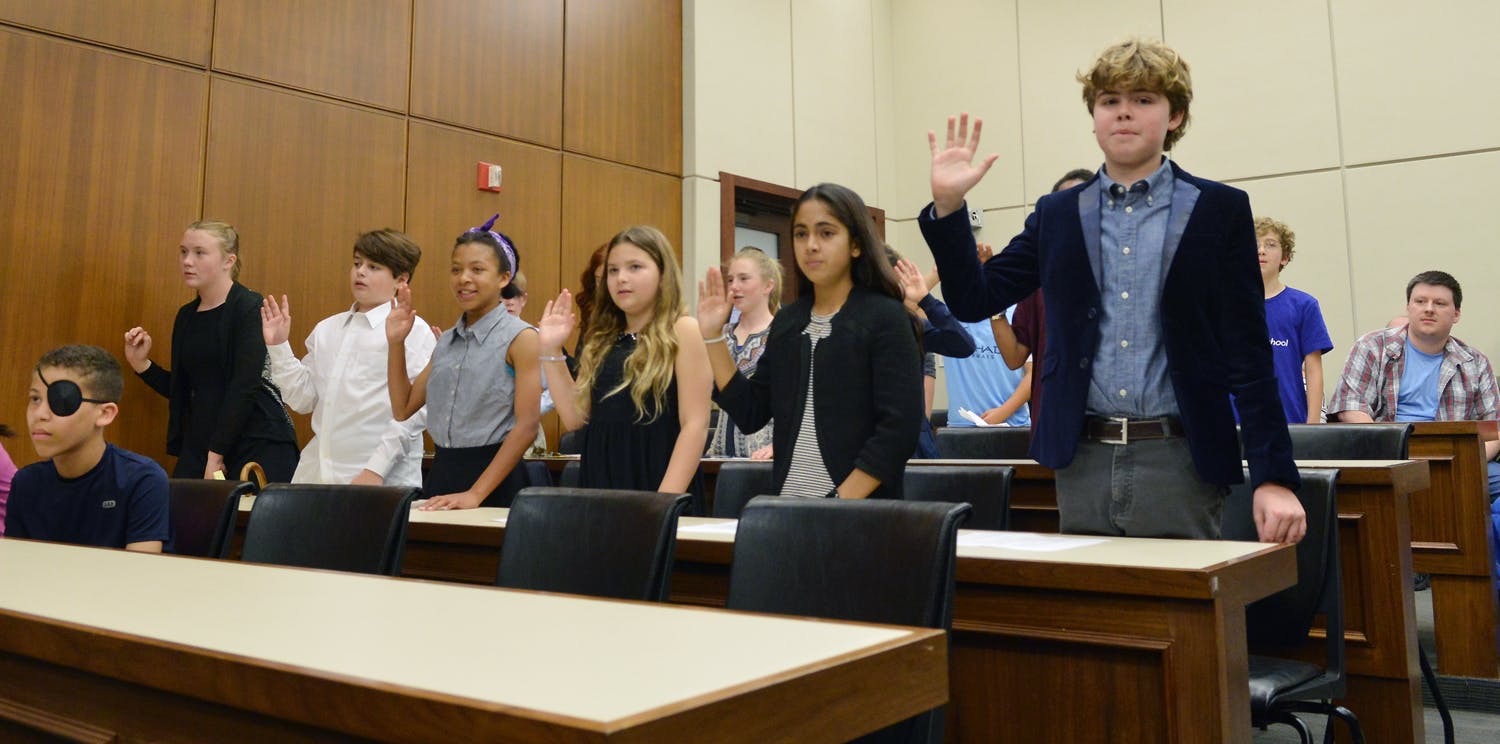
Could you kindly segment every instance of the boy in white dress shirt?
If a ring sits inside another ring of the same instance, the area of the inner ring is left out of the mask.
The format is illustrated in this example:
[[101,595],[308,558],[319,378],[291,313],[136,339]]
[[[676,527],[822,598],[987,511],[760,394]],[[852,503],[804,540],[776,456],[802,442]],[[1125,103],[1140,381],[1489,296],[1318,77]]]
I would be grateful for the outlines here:
[[[290,327],[289,305],[284,294],[279,305],[269,293],[262,308],[263,331],[272,370],[272,378],[287,405],[299,413],[311,412],[314,436],[308,443],[291,481],[298,483],[316,483],[421,486],[422,431],[425,427],[425,409],[401,423],[393,419],[387,389],[387,340],[384,326],[397,285],[409,281],[420,259],[421,249],[407,236],[391,228],[366,232],[355,241],[350,280],[354,301],[350,309],[320,321],[306,339],[306,356],[297,360],[288,342]],[[428,324],[418,317],[405,343],[407,372],[414,377],[424,369],[437,342]]]

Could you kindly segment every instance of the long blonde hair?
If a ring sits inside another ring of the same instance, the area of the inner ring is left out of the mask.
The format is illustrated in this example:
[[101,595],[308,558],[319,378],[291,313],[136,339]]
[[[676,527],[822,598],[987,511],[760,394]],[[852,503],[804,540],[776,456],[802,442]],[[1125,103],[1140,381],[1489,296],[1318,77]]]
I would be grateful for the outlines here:
[[[675,329],[676,321],[684,315],[680,271],[670,242],[659,229],[639,224],[614,235],[609,243],[604,260],[607,267],[608,255],[620,244],[630,244],[647,253],[659,269],[660,279],[652,317],[636,336],[637,346],[625,360],[623,380],[599,397],[606,398],[628,388],[639,422],[654,420],[664,408],[663,403],[674,378],[678,344]],[[598,371],[604,359],[626,328],[626,317],[610,295],[607,276],[595,287],[593,311],[580,358],[577,391],[580,408],[589,410]],[[647,419],[648,399],[654,405]]]

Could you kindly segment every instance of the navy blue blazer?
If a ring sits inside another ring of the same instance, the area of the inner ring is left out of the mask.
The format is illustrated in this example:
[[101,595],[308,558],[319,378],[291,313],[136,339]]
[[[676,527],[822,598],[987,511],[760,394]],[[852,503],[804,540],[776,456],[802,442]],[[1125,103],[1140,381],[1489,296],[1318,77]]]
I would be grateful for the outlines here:
[[[1230,397],[1233,393],[1243,428],[1244,453],[1253,486],[1269,481],[1295,488],[1300,482],[1277,389],[1264,312],[1264,294],[1248,194],[1223,184],[1191,176],[1174,162],[1173,229],[1182,221],[1180,241],[1164,281],[1161,302],[1162,331],[1170,378],[1197,473],[1206,483],[1227,484],[1243,481],[1240,444]],[[1034,426],[1030,456],[1055,470],[1071,463],[1084,427],[1092,361],[1100,342],[1100,290],[1096,272],[1100,236],[1098,176],[1067,191],[1041,197],[1020,234],[976,272],[977,252],[965,209],[935,221],[930,206],[918,217],[922,232],[935,257],[947,304],[959,319],[973,322],[997,314],[1041,287],[1045,292],[1048,343],[1039,367],[1045,403]]]

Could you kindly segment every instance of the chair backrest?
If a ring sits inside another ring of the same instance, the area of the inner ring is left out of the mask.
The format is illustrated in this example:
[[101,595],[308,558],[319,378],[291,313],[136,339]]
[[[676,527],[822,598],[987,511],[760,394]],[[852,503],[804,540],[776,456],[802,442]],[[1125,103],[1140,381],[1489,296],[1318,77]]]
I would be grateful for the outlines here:
[[558,483],[559,487],[572,488],[577,487],[580,479],[581,469],[580,461],[568,461],[564,466],[562,472],[559,474]]
[[934,409],[929,418],[931,425],[934,430],[947,426],[949,413],[947,409],[943,408]]
[[559,488],[525,488],[516,495],[507,519],[496,582],[496,586],[635,600],[662,601],[667,600],[678,520],[691,496],[639,491]]
[[718,518],[737,519],[750,499],[760,495],[775,495],[773,462],[744,460],[722,463],[714,487],[711,516]]
[[241,497],[255,492],[252,482],[175,478],[169,480],[170,515],[173,537],[173,552],[180,555],[214,558],[226,558],[230,550],[233,528]]
[[1409,422],[1349,424],[1294,424],[1288,426],[1294,457],[1300,460],[1394,460],[1407,459],[1409,438],[1413,427]]
[[903,498],[908,501],[967,503],[974,507],[965,527],[970,529],[989,530],[1006,530],[1009,526],[1009,509],[1014,470],[1012,466],[992,465],[957,466],[927,465],[914,462],[906,467],[904,478]]
[[736,532],[727,607],[734,609],[847,620],[943,628],[951,626],[957,528],[972,510],[968,504],[934,503],[891,500],[841,500],[785,498],[755,498],[743,510]]
[[277,483],[269,485],[256,497],[247,526],[242,557],[243,561],[394,576],[400,573],[411,504],[421,492],[415,487],[403,487]]
[[1031,427],[958,427],[948,426],[935,431],[936,442],[940,458],[947,459],[1028,459],[1031,436]]
[[[1298,582],[1291,587],[1252,603],[1245,611],[1250,650],[1271,655],[1304,646],[1316,614],[1324,614],[1327,631],[1327,668],[1342,674],[1344,655],[1344,613],[1341,585],[1335,482],[1338,474],[1337,469],[1299,469],[1303,485],[1296,491],[1307,517],[1307,532],[1297,547]],[[1253,491],[1246,482],[1233,487],[1225,505],[1222,534],[1225,539],[1253,541],[1258,539],[1253,517]]]
[[524,460],[523,465],[527,478],[527,486],[533,486],[546,487],[555,485],[553,477],[546,462],[535,460]]

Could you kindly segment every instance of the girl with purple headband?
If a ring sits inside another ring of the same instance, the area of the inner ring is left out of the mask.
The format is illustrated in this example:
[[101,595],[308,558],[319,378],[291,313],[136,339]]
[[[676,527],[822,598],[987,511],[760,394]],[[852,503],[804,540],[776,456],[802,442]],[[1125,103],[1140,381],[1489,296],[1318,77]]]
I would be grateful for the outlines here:
[[415,320],[409,285],[400,284],[385,324],[389,343],[388,384],[395,419],[405,420],[426,405],[428,431],[436,446],[436,455],[424,483],[424,510],[442,510],[491,506],[508,507],[516,492],[528,485],[521,459],[535,437],[540,416],[541,382],[536,329],[508,313],[501,300],[514,291],[510,281],[520,267],[518,253],[508,237],[491,229],[498,215],[479,227],[471,228],[456,239],[450,263],[450,283],[462,314],[454,327],[441,334],[427,367],[413,379],[407,376],[404,344]]

